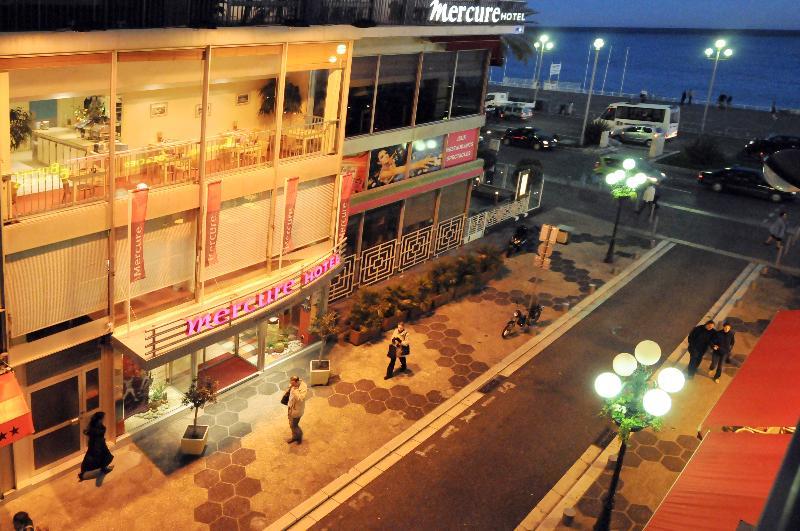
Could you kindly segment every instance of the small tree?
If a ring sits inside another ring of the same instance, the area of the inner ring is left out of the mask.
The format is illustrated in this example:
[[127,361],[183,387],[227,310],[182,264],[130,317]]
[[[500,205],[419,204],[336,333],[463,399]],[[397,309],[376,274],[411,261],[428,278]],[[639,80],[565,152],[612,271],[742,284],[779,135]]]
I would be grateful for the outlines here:
[[31,119],[30,114],[18,106],[17,108],[10,109],[10,147],[12,151],[18,150],[32,134]]
[[609,126],[602,119],[595,119],[586,126],[584,137],[584,141],[585,145],[599,145],[602,133],[610,130]]
[[218,382],[205,377],[202,382],[197,378],[194,378],[189,388],[184,394],[182,400],[183,405],[191,406],[189,407],[194,410],[194,419],[192,427],[192,437],[197,439],[197,418],[199,410],[209,404],[217,403]]
[[337,312],[333,311],[329,311],[316,316],[309,327],[309,331],[321,338],[322,344],[319,355],[318,360],[321,360],[326,348],[327,343],[331,336],[337,336],[341,331],[338,322],[339,316]]

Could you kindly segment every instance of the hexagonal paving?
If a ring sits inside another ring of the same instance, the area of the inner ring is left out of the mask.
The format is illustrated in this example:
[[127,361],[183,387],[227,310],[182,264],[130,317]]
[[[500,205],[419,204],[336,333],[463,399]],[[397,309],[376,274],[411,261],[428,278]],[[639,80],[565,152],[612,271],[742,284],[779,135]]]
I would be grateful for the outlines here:
[[365,391],[355,391],[348,396],[351,403],[358,404],[364,404],[370,400],[369,394]]
[[220,474],[220,478],[221,482],[233,484],[237,483],[239,481],[245,477],[245,470],[243,466],[239,465],[230,465],[223,469]]
[[664,456],[661,460],[661,464],[665,467],[671,471],[676,472],[680,472],[685,465],[684,461],[678,457],[672,456]]
[[233,453],[231,457],[233,463],[238,465],[245,466],[255,461],[256,457],[256,454],[254,450],[249,448],[240,448]]
[[197,486],[204,488],[208,488],[212,487],[219,482],[219,473],[217,470],[209,469],[205,469],[196,473],[194,477],[194,481]]
[[235,496],[224,503],[223,504],[223,514],[230,517],[235,518],[243,516],[249,512],[250,508],[250,502],[247,498],[239,496]]
[[659,461],[662,456],[660,451],[656,448],[652,446],[642,446],[637,449],[636,453],[642,458],[649,461]]
[[679,456],[682,450],[678,443],[671,441],[663,440],[659,440],[656,444],[657,448],[661,450],[663,454],[673,456]]
[[356,389],[363,391],[370,391],[376,387],[375,383],[370,380],[362,379],[355,383]]
[[217,502],[222,502],[228,499],[234,495],[234,487],[231,483],[220,482],[210,488],[208,492],[209,500]]
[[390,397],[391,395],[388,389],[382,388],[377,388],[377,387],[368,392],[371,399],[378,401],[384,401]]
[[220,503],[210,502],[205,502],[194,509],[194,519],[199,522],[209,524],[218,518],[222,513],[222,507]]
[[244,477],[240,482],[236,484],[235,489],[237,495],[247,497],[251,497],[260,492],[261,492],[261,484],[260,480],[254,478]]

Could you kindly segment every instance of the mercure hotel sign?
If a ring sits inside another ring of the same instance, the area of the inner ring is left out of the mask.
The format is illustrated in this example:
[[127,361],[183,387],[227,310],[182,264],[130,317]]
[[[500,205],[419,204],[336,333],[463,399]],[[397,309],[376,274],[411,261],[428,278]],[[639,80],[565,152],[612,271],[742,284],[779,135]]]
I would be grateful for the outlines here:
[[505,22],[525,22],[525,13],[517,11],[511,12],[504,11],[501,7],[493,6],[493,7],[470,4],[463,1],[459,2],[445,2],[438,0],[431,0],[430,7],[429,21],[433,22],[452,23],[476,23],[495,24]]

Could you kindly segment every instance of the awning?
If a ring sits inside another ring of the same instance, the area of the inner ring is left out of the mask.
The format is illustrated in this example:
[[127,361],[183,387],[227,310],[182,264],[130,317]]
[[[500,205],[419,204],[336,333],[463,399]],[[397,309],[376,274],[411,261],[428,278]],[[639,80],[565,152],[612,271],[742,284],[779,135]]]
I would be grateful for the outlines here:
[[769,435],[746,433],[710,433],[703,441],[647,525],[647,530],[735,530],[741,519],[753,525],[757,523],[790,441],[792,435]]
[[726,426],[771,427],[794,427],[800,415],[800,393],[797,386],[800,381],[800,310],[778,312],[728,387],[702,424],[701,432]]
[[14,373],[4,365],[0,365],[0,447],[13,443],[34,432],[31,413]]
[[432,42],[441,42],[446,43],[446,51],[472,50],[488,49],[491,55],[491,66],[502,66],[504,59],[504,49],[499,36],[444,36],[440,37],[432,37],[428,40]]

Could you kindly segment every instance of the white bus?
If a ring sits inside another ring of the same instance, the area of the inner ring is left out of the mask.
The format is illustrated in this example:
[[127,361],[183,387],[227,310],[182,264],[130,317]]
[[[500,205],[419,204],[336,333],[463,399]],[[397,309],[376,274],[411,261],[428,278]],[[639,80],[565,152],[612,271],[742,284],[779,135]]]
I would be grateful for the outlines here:
[[665,134],[665,139],[677,137],[680,117],[680,109],[676,106],[642,103],[629,103],[621,102],[610,104],[601,117],[612,130],[616,131],[626,126],[637,125],[642,126],[646,125],[651,126]]

